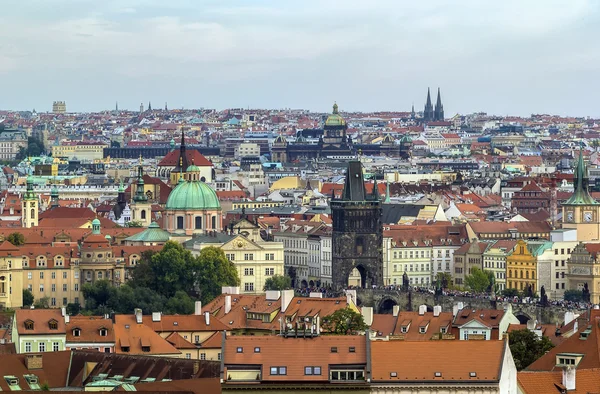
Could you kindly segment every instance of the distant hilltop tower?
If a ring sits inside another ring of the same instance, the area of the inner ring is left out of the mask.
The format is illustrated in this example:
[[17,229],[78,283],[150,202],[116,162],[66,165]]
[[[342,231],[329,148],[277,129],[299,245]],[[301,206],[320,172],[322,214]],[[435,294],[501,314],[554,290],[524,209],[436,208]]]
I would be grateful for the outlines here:
[[143,113],[144,111],[144,106],[142,102],[140,105],[140,113]]
[[52,107],[52,112],[54,113],[58,113],[63,114],[61,113],[66,113],[66,105],[65,101],[54,101]]

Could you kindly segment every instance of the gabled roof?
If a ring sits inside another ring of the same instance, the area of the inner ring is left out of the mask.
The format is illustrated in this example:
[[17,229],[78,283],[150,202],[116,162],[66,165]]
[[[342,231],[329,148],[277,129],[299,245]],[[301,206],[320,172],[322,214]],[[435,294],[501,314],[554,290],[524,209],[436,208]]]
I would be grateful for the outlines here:
[[[321,336],[313,338],[287,338],[280,336],[228,336],[225,342],[224,360],[226,369],[236,365],[255,365],[262,366],[262,381],[329,381],[328,365],[367,365],[366,343],[369,339],[364,336],[359,336]],[[270,367],[275,365],[287,367],[287,375],[272,375],[268,373]],[[323,372],[319,375],[305,375],[304,370],[305,366],[320,366]],[[238,352],[237,348],[242,348],[242,352]],[[255,348],[259,348],[259,352],[255,352]],[[334,353],[331,348],[336,348]]]
[[[165,355],[167,354],[176,356],[182,353],[149,327],[142,323],[137,324],[135,315],[115,315],[114,329],[117,340],[115,347],[115,352],[120,353],[144,355]],[[149,347],[149,351],[143,351],[142,347]],[[124,351],[123,347],[129,347],[128,351]]]
[[143,323],[151,328],[156,332],[162,333],[165,332],[191,332],[221,331],[227,329],[227,326],[217,319],[211,316],[208,326],[206,322],[204,315],[161,315],[160,321],[153,321],[152,316],[150,315],[144,315],[142,318]]
[[[115,343],[115,333],[114,333],[112,320],[96,316],[71,316],[68,324],[66,324],[66,341],[73,343]],[[80,335],[75,337],[73,332],[76,328],[80,330]],[[107,336],[100,336],[100,330],[105,328]]]
[[[15,312],[15,319],[19,335],[38,335],[42,334],[47,335],[65,335],[66,331],[64,319],[60,309],[17,309]],[[25,321],[32,321],[34,325],[32,330],[25,329]],[[53,320],[57,321],[57,330],[50,329],[49,323]]]
[[[566,392],[563,384],[562,371],[522,371],[517,373],[517,379],[520,392],[524,394],[561,394]],[[596,369],[592,369],[576,370],[575,390],[569,390],[568,394],[583,394],[596,393],[600,392],[600,368]]]
[[582,339],[582,332],[575,333],[534,362],[526,368],[529,371],[556,371],[561,369],[556,366],[556,355],[560,353],[568,353],[585,354],[577,368],[578,371],[583,369],[600,368],[600,310],[591,310],[592,317],[588,323],[582,319],[577,320],[579,328],[589,328],[589,333],[586,339]]
[[[432,382],[451,382],[455,384],[459,382],[467,382],[471,383],[484,381],[491,382],[499,382],[502,370],[504,355],[507,345],[506,341],[432,341],[422,342],[400,341],[374,341],[371,345],[372,382],[413,382],[417,383]],[[395,354],[410,355],[406,357],[389,357]],[[435,372],[441,372],[440,378],[435,376]],[[472,355],[485,355],[485,357],[475,357]],[[475,372],[476,376],[470,377],[471,372]],[[396,372],[396,376],[391,375]]]
[[[186,158],[188,164],[195,163],[193,164],[200,167],[207,166],[212,168],[213,164],[201,154],[198,150],[190,148],[185,151]],[[164,166],[170,167],[174,167],[179,164],[180,150],[173,150],[168,153],[158,164],[159,167]]]
[[196,346],[182,337],[182,336],[175,332],[173,332],[168,336],[164,339],[176,348],[179,349],[196,349]]

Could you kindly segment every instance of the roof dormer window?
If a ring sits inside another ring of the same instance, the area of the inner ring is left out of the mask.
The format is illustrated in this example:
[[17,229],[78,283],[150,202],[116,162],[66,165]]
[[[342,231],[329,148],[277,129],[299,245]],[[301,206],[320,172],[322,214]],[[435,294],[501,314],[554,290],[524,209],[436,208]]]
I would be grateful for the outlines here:
[[73,328],[73,336],[76,337],[80,337],[81,335],[81,330],[79,328],[75,328],[74,330]]
[[58,328],[58,321],[53,319],[49,321],[49,329],[52,330],[57,330]]
[[99,335],[102,337],[106,337],[107,335],[107,329],[103,327],[99,329]]
[[31,320],[26,320],[24,324],[26,330],[33,330],[34,328],[34,322]]

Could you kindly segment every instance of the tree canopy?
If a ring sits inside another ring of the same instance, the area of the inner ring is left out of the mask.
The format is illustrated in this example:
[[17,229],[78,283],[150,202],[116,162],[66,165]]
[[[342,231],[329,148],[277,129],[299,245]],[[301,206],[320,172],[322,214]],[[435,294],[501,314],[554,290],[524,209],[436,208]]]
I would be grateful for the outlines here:
[[511,331],[509,334],[509,344],[512,355],[514,359],[517,370],[522,370],[531,364],[554,347],[554,346],[547,337],[543,336],[541,338],[533,332],[527,329]]
[[580,290],[565,290],[563,297],[564,297],[564,300],[574,302],[579,302],[583,301],[583,292]]
[[25,244],[25,239],[23,234],[18,232],[14,232],[9,234],[6,238],[6,240],[15,246],[20,246]]
[[222,292],[222,286],[238,286],[240,281],[234,264],[227,259],[221,249],[213,247],[204,248],[196,258],[180,244],[175,242],[167,242],[160,252],[147,251],[143,252],[140,261],[132,271],[132,280],[119,287],[113,287],[109,281],[99,281],[84,285],[82,289],[86,302],[85,306],[86,310],[101,314],[113,312],[120,313],[130,313],[135,308],[141,308],[143,313],[160,312],[172,314],[189,314],[194,312],[194,302],[199,299],[206,304]]
[[34,301],[34,296],[30,290],[28,289],[23,289],[22,294],[23,302],[23,306],[29,306],[33,305]]
[[291,288],[291,281],[292,281],[290,277],[286,275],[273,275],[265,280],[264,291],[273,290],[280,290],[278,291],[289,289]]
[[471,291],[476,292],[487,292],[491,284],[489,275],[484,271],[477,267],[473,267],[471,270],[471,274],[465,277],[465,284]]
[[338,310],[322,319],[322,325],[323,331],[326,332],[337,335],[355,335],[365,331],[368,327],[360,313],[356,312],[350,308],[346,307]]

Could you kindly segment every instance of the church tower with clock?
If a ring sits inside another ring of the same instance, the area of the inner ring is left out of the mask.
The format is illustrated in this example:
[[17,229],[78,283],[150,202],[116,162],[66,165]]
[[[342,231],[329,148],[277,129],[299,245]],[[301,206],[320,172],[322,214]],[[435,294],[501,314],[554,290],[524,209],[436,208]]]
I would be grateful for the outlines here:
[[588,189],[589,181],[587,170],[583,157],[583,151],[581,148],[575,175],[575,189],[574,193],[566,202],[562,204],[563,214],[563,229],[577,229],[577,239],[580,241],[596,241],[600,240],[600,203],[593,198],[589,193]]

